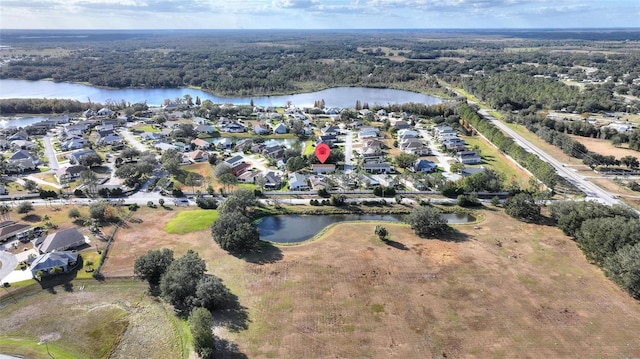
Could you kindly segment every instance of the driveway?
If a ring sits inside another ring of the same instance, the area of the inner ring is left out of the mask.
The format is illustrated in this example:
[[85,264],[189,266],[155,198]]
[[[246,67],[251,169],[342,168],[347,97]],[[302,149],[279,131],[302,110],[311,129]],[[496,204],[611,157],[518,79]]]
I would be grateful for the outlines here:
[[18,262],[15,256],[11,253],[4,251],[0,251],[0,263],[3,265],[0,269],[0,283],[4,283],[6,278],[12,273],[17,266]]

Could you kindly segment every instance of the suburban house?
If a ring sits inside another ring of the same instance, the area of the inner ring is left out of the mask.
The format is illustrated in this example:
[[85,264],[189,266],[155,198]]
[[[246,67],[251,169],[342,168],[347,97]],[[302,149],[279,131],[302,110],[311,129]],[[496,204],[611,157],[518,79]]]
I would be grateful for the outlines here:
[[243,156],[239,155],[237,155],[225,161],[225,163],[232,167],[240,163],[246,162]]
[[309,177],[309,181],[312,190],[317,191],[323,189],[327,189],[327,183],[325,177],[321,175],[313,175]]
[[38,275],[39,274],[46,275],[51,273],[54,268],[60,268],[62,274],[71,271],[77,264],[78,258],[78,254],[74,252],[62,251],[60,252],[53,252],[40,255],[34,259],[30,266],[30,270],[34,279],[42,276]]
[[414,172],[431,172],[437,168],[437,166],[435,162],[427,160],[421,159],[417,159],[414,164],[412,168]]
[[20,234],[30,232],[31,226],[27,224],[23,224],[14,222],[15,221],[4,221],[0,222],[0,242],[3,242],[14,236],[18,237]]
[[278,160],[284,158],[285,149],[280,145],[272,145],[274,146],[269,146],[265,148],[262,150],[262,154],[266,157],[273,158],[271,159]]
[[466,146],[466,142],[465,141],[461,139],[456,137],[457,138],[452,138],[442,141],[442,145],[445,149],[458,151],[465,150]]
[[369,138],[375,138],[379,136],[379,131],[377,128],[369,127],[362,127],[358,133],[357,137],[361,140]]
[[2,185],[0,185],[0,195],[8,195],[9,193],[9,192],[6,186]]
[[475,151],[461,151],[457,153],[457,159],[460,163],[467,164],[475,164],[482,163],[482,159],[480,155]]
[[473,175],[473,174],[482,173],[486,171],[486,169],[485,168],[481,166],[482,167],[466,167],[461,170],[460,173],[463,177],[467,177]]
[[406,153],[412,154],[423,155],[428,155],[430,152],[429,148],[424,145],[420,139],[415,138],[411,138],[399,144],[400,150]]
[[370,173],[378,174],[383,173],[389,173],[391,172],[391,168],[389,164],[387,163],[364,163],[363,166],[364,171]]
[[200,150],[196,150],[186,154],[190,161],[195,163],[199,162],[203,162],[208,160],[209,156],[208,152]]
[[89,149],[90,150],[81,150],[75,151],[67,155],[67,157],[73,165],[74,164],[78,164],[82,157],[91,154],[95,154],[97,153],[93,150]]
[[323,135],[327,135],[336,136],[340,134],[340,128],[337,126],[327,126],[321,129],[322,136]]
[[282,181],[280,177],[275,172],[271,171],[265,175],[265,183],[264,187],[266,188],[273,189],[277,189],[281,187],[282,185]]
[[321,135],[316,143],[316,145],[322,144],[323,143],[330,147],[331,148],[335,147],[335,142],[337,141],[337,137],[334,135]]
[[398,120],[394,122],[392,126],[398,130],[407,129],[410,127],[410,124],[407,122],[403,120]]
[[74,137],[69,139],[62,143],[61,148],[64,150],[72,150],[81,149],[87,145],[88,143],[84,138],[78,137]]
[[198,133],[210,134],[214,132],[215,132],[215,130],[214,126],[206,124],[195,125],[194,130]]
[[108,136],[100,137],[97,142],[100,144],[105,145],[113,145],[122,144],[124,140],[120,137],[116,135],[106,135]]
[[313,164],[312,167],[312,172],[317,174],[324,173],[331,173],[335,172],[336,168],[336,164]]
[[251,165],[245,162],[240,162],[231,167],[231,173],[232,173],[236,176],[237,176],[243,173],[248,169],[252,166]]
[[80,246],[86,243],[85,237],[75,228],[71,228],[47,235],[43,240],[36,240],[35,247],[39,253],[49,253],[55,251],[62,251]]
[[230,149],[233,147],[233,143],[231,139],[229,138],[221,138],[216,145],[217,148],[222,149]]
[[238,176],[238,182],[245,183],[255,183],[255,178],[262,174],[261,173],[257,171],[253,171],[249,170],[250,171],[246,171]]
[[33,150],[37,147],[33,142],[26,140],[15,140],[11,141],[11,147],[17,150],[29,150],[29,151]]
[[222,131],[226,132],[235,133],[241,133],[246,131],[246,128],[242,125],[238,123],[232,122],[223,127]]
[[307,182],[307,178],[305,175],[295,172],[289,174],[288,179],[289,185],[289,189],[293,191],[309,190],[309,186]]
[[154,148],[161,152],[161,153],[171,149],[177,149],[177,147],[172,144],[162,142],[154,144]]
[[270,133],[271,131],[269,127],[265,125],[260,123],[256,123],[253,128],[253,132],[258,135],[265,135]]
[[19,131],[14,134],[8,137],[7,140],[10,141],[15,141],[19,140],[28,141],[29,139],[29,135],[25,132],[27,131]]
[[39,159],[28,151],[24,150],[18,150],[10,156],[7,160],[9,162],[13,163],[17,163],[23,160],[31,160],[34,164],[38,164],[39,163]]
[[113,113],[113,111],[107,108],[103,108],[99,110],[98,110],[97,114],[101,116],[111,116]]
[[191,145],[192,143],[197,149],[204,150],[208,149],[210,145],[210,143],[202,139],[196,138],[191,141]]
[[275,134],[286,134],[287,132],[287,127],[282,123],[277,123],[277,124],[272,126],[272,129]]
[[56,171],[56,177],[60,184],[70,182],[80,177],[80,173],[88,169],[88,167],[81,165],[73,165],[61,168]]

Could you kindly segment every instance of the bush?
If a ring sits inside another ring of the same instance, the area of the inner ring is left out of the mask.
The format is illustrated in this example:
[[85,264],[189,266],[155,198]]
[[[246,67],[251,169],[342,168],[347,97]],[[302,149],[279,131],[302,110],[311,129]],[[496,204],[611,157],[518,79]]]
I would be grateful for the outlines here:
[[317,191],[318,196],[325,198],[328,198],[330,196],[328,192],[325,188],[322,188]]
[[219,206],[215,198],[210,197],[204,198],[206,197],[199,197],[196,201],[196,203],[199,208],[206,209],[215,209]]
[[79,189],[75,189],[74,192],[74,196],[79,197],[84,197],[84,195],[83,191]]
[[139,205],[137,203],[133,203],[128,206],[129,211],[137,211],[135,210],[139,209]]
[[172,196],[175,197],[184,197],[184,194],[182,190],[175,188],[172,191]]

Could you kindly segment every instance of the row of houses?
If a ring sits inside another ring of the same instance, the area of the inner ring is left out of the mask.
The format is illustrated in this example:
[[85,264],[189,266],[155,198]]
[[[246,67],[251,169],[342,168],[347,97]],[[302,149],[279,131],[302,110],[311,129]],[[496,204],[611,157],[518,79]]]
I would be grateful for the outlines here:
[[477,151],[471,151],[467,150],[467,145],[465,141],[459,137],[457,131],[453,130],[450,126],[434,126],[432,129],[434,138],[441,144],[444,149],[452,151],[456,153],[456,160],[461,163],[466,164],[475,164],[482,163],[482,159],[480,155]]

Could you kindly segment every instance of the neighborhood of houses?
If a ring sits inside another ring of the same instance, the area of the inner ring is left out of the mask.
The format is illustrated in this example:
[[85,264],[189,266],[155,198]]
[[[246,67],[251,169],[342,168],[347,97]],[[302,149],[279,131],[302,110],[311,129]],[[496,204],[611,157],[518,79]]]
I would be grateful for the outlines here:
[[[81,174],[99,167],[103,186],[125,186],[114,174],[121,151],[131,147],[160,156],[166,151],[175,150],[182,155],[181,165],[222,162],[226,163],[239,183],[255,184],[260,177],[262,190],[311,191],[341,189],[371,189],[378,186],[400,186],[413,191],[428,189],[406,176],[399,177],[399,173],[430,173],[444,168],[436,161],[457,161],[466,165],[480,164],[483,160],[478,152],[470,149],[451,126],[435,125],[406,113],[388,113],[383,109],[373,112],[367,109],[357,111],[356,116],[347,120],[340,119],[341,109],[328,109],[319,114],[292,107],[282,109],[254,108],[248,117],[230,115],[213,118],[201,117],[203,113],[174,106],[154,108],[136,116],[123,115],[106,108],[96,111],[88,110],[78,116],[55,116],[23,128],[3,127],[0,148],[4,150],[3,167],[3,182],[0,188],[1,199],[8,200],[15,199],[15,191],[29,179],[37,179],[37,184],[46,188],[47,184],[63,193],[64,188],[82,189]],[[50,233],[42,228],[7,220],[0,223],[0,242],[17,241],[33,244],[34,253],[28,258],[30,272],[34,278],[73,270],[78,260],[77,249],[87,245],[89,239],[74,227]],[[315,161],[294,171],[287,171],[287,162],[295,143],[299,143],[295,155],[309,154],[308,148],[323,143],[343,154],[342,158],[325,163]],[[401,153],[412,155],[415,161],[405,168],[400,168],[393,159]],[[98,163],[86,163],[89,157],[98,158]]]

